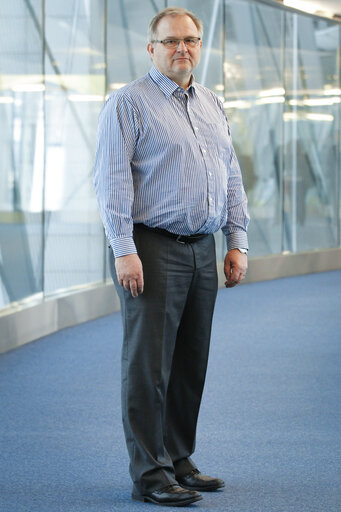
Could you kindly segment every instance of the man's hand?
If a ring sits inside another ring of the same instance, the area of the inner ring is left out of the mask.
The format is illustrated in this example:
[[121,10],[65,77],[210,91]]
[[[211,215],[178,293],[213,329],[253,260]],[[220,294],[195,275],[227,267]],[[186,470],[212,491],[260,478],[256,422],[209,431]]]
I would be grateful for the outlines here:
[[144,284],[143,277],[143,273],[142,264],[140,259],[137,254],[130,254],[125,256],[119,257],[115,259],[115,264],[116,272],[119,284],[125,288],[126,290],[131,292],[131,294],[134,298],[143,293]]
[[231,249],[226,255],[224,262],[224,271],[226,278],[225,286],[228,288],[236,286],[245,277],[247,269],[247,255],[242,253],[237,249]]

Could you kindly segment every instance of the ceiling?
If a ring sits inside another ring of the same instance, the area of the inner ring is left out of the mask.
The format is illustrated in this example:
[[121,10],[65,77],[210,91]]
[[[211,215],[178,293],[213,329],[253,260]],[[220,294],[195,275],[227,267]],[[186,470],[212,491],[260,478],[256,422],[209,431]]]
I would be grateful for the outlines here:
[[308,1],[312,4],[318,4],[328,11],[331,11],[335,13],[337,12],[341,13],[341,0],[310,0]]
[[290,1],[290,6],[304,11],[304,7],[307,7],[307,12],[311,12],[316,9],[316,11],[323,11],[329,14],[333,15],[337,14],[337,15],[341,16],[341,0],[295,0],[297,1],[289,0],[278,0],[285,4],[289,5]]
[[318,9],[328,11],[333,13],[334,14],[341,14],[341,0],[309,0],[310,5],[311,4],[316,4],[316,5]]

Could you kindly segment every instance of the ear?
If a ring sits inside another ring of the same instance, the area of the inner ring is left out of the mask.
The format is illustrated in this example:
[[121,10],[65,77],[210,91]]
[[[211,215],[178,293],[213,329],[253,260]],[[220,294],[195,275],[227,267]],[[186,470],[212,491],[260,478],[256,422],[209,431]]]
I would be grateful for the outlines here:
[[154,50],[154,48],[153,43],[149,42],[147,45],[147,50],[152,60],[153,60]]

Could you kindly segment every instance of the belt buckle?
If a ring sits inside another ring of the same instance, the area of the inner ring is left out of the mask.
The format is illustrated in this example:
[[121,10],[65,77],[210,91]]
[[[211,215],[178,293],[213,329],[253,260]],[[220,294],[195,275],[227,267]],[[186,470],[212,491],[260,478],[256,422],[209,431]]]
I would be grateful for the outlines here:
[[183,235],[178,235],[176,239],[176,243],[177,242],[184,245],[187,243],[181,240],[182,236]]

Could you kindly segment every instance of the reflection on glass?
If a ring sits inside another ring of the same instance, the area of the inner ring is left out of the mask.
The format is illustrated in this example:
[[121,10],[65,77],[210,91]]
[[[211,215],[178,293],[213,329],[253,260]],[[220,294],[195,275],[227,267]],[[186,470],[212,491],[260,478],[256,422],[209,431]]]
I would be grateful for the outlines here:
[[118,89],[127,83],[134,80],[148,72],[151,66],[151,62],[146,49],[147,45],[147,30],[150,19],[160,10],[164,8],[165,4],[164,0],[158,0],[139,2],[135,0],[111,0],[108,4],[107,60],[108,86],[108,93]]
[[104,244],[102,228],[97,213],[97,207],[92,186],[92,171],[98,114],[105,96],[104,12],[105,0],[92,0],[73,2],[57,2],[46,0],[46,19],[47,49],[45,62],[46,78],[46,160],[45,183],[45,292],[49,293],[59,289],[96,281],[103,279]]
[[338,66],[338,46],[340,27],[331,22],[285,12],[271,7],[247,1],[225,0],[226,44],[224,69],[225,75],[225,107],[231,123],[234,142],[244,174],[252,221],[249,230],[251,255],[262,255],[284,251],[294,252],[337,246],[339,242],[338,196],[340,143],[339,138],[340,88]]
[[226,40],[224,70],[225,80],[225,99],[224,104],[231,126],[235,149],[242,169],[246,191],[248,196],[251,219],[249,230],[250,256],[264,255],[281,251],[281,160],[280,149],[282,137],[282,118],[285,95],[283,80],[282,41],[283,12],[265,5],[234,0],[225,2],[225,16]]
[[338,153],[339,149],[336,135],[338,131],[338,115],[340,108],[340,94],[337,69],[337,60],[339,28],[329,22],[306,17],[300,17],[295,14],[287,14],[285,40],[285,59],[286,65],[285,84],[287,91],[287,104],[283,116],[284,126],[283,157],[284,165],[284,249],[295,252],[325,247],[335,247],[338,242]]
[[0,34],[0,125],[1,129],[0,148],[1,171],[0,176],[0,308],[8,304],[42,292],[42,193],[44,162],[44,132],[42,59],[41,24],[41,0],[32,1],[30,10],[22,0],[14,3],[2,2],[0,8],[1,29]]

